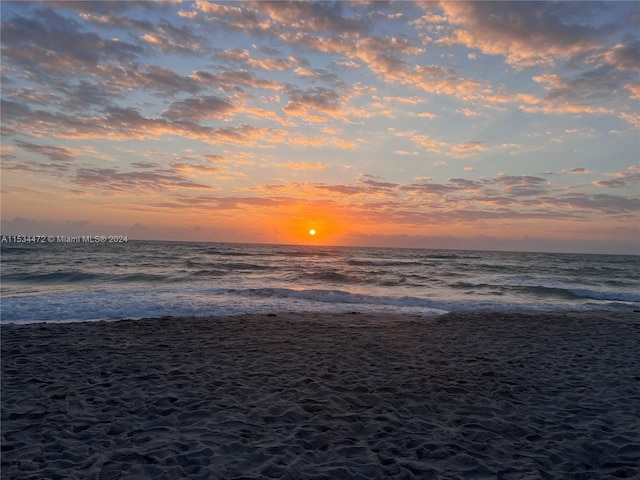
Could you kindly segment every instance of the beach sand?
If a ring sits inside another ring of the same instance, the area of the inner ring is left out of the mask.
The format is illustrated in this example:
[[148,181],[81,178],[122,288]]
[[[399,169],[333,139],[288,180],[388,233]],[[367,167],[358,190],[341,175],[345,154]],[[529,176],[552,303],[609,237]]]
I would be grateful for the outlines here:
[[488,312],[426,317],[355,314],[303,314],[249,315],[225,318],[168,318],[127,321],[56,324],[4,325],[1,329],[2,365],[2,479],[363,479],[566,479],[631,478],[640,476],[640,313],[503,313]]

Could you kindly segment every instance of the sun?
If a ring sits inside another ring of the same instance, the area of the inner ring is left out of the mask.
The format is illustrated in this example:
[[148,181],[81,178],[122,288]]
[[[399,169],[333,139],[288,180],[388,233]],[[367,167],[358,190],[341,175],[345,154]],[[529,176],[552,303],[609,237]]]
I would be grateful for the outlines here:
[[309,230],[309,235],[314,236],[316,235],[316,230],[312,228],[312,229]]

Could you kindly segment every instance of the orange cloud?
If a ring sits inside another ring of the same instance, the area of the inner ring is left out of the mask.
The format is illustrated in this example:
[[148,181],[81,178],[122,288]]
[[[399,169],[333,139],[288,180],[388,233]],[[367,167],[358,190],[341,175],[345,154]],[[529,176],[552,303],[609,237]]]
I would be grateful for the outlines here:
[[614,114],[616,109],[586,104],[562,102],[558,103],[551,100],[540,99],[536,101],[537,105],[521,105],[519,108],[523,111],[529,113],[560,114]]
[[630,83],[625,85],[626,89],[631,92],[630,99],[640,100],[640,83]]
[[417,146],[423,147],[434,153],[441,153],[456,158],[465,158],[480,152],[488,150],[488,147],[484,145],[482,141],[470,141],[460,144],[451,143],[435,139],[428,135],[420,134],[416,134],[415,132],[410,134],[395,134],[398,136],[410,136],[411,140],[414,141]]
[[272,58],[258,59],[254,58],[248,50],[230,49],[225,50],[221,50],[216,53],[216,57],[225,60],[229,60],[243,64],[246,68],[257,68],[269,71],[282,71],[291,69],[300,62],[295,57],[283,58]]
[[629,113],[623,112],[618,115],[618,117],[630,124],[632,128],[636,129],[640,129],[640,114],[634,113]]
[[289,161],[278,165],[278,166],[293,170],[318,170],[328,168],[329,166],[328,164],[320,163],[296,162]]

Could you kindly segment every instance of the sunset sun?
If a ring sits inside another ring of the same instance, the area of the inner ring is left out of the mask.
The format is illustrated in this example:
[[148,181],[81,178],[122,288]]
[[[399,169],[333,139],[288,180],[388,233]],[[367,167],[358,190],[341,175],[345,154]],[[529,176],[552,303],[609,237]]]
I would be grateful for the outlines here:
[[309,235],[314,236],[316,235],[316,230],[314,229],[310,229],[309,231]]

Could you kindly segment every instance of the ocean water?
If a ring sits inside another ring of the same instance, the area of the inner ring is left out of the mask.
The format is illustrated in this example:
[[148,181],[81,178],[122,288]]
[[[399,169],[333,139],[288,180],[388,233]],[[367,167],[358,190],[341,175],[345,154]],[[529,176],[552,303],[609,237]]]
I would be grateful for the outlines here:
[[640,256],[432,250],[140,241],[130,241],[123,243],[64,242],[24,243],[7,242],[0,245],[0,321],[5,322],[73,321],[167,316],[196,316],[287,311],[351,312],[392,312],[431,316],[451,311],[478,310],[628,310],[640,308]]

